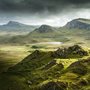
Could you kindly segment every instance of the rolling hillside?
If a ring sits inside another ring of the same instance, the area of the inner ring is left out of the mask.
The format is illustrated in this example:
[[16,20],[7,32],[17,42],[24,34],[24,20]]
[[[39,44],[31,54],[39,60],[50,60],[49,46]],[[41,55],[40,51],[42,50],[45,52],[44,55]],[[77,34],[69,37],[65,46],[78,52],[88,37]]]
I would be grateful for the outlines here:
[[[58,50],[54,51],[45,52],[37,50],[35,51],[20,62],[14,66],[8,69],[8,71],[1,74],[0,80],[4,79],[4,82],[0,83],[0,86],[2,90],[6,90],[11,89],[16,90],[68,90],[86,90],[90,89],[90,77],[89,79],[90,73],[90,58],[86,59],[83,59],[83,57],[88,57],[89,55],[88,51],[84,50],[81,46],[76,45],[65,48],[62,48]],[[66,58],[63,58],[63,57],[66,53]],[[88,87],[87,88],[87,89],[84,88]],[[9,84],[6,83],[8,82]],[[4,86],[5,84],[5,88]]]

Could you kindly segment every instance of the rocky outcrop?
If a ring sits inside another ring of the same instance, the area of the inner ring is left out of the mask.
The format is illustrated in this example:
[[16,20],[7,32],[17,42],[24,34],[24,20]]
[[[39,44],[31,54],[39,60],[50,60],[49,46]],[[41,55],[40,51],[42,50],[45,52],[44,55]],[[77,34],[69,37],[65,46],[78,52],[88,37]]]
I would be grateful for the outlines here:
[[78,18],[80,19],[75,19],[69,22],[65,25],[66,28],[73,29],[77,28],[78,29],[90,29],[90,24],[83,22],[81,22],[85,20]]
[[43,25],[41,26],[35,30],[36,32],[43,33],[53,32],[53,28],[51,26],[47,25]]
[[78,57],[87,56],[88,54],[88,52],[86,51],[78,45],[76,45],[66,48],[62,48],[64,49],[60,48],[56,51],[53,53],[52,54],[53,57],[58,58],[67,58]]

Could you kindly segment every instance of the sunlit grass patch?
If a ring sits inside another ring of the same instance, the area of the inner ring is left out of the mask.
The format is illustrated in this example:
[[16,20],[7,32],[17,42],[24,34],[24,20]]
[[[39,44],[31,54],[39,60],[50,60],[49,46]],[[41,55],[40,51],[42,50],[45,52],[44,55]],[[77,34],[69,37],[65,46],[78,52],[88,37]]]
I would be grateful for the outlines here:
[[65,66],[63,67],[66,68],[72,63],[76,61],[78,61],[78,59],[56,59],[57,61],[57,63],[61,63]]

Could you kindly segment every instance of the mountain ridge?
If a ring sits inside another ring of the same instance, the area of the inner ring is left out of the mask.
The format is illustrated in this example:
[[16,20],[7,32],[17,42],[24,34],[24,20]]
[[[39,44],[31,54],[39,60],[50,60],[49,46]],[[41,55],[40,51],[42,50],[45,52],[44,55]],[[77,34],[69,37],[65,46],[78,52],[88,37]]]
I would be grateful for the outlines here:
[[89,30],[90,28],[90,20],[88,19],[80,18],[76,18],[78,19],[74,19],[67,23],[64,27],[71,29],[74,28],[81,29],[85,29]]
[[[28,28],[26,27],[19,28],[15,31],[18,32],[20,32],[20,35],[23,31],[25,33],[27,32],[26,36],[25,34],[21,36],[18,35],[18,36],[11,37],[9,40],[6,41],[11,44],[12,43],[20,44],[24,43],[22,44],[27,44],[39,42],[51,42],[49,41],[53,42],[51,41],[60,42],[64,42],[62,43],[66,42],[70,43],[70,40],[71,42],[73,38],[73,42],[76,43],[76,42],[77,41],[77,43],[82,43],[81,39],[82,41],[82,39],[87,41],[88,43],[89,41],[90,26],[89,22],[90,24],[90,20],[89,19],[85,19],[80,18],[76,19],[75,19],[69,22],[63,27],[58,28],[47,25],[42,25],[38,27],[31,27],[33,28],[29,27]],[[12,28],[7,30],[9,30],[11,33],[12,29]],[[78,35],[78,39],[79,41],[75,40],[77,39],[76,38]],[[83,44],[85,43],[87,42],[83,42]]]
[[14,21],[9,21],[8,23],[1,25],[0,26],[0,32],[12,33],[11,32],[13,33],[11,34],[15,33],[19,34],[17,33],[21,34],[24,33],[28,33],[32,31],[36,28],[40,26],[30,25],[28,25]]

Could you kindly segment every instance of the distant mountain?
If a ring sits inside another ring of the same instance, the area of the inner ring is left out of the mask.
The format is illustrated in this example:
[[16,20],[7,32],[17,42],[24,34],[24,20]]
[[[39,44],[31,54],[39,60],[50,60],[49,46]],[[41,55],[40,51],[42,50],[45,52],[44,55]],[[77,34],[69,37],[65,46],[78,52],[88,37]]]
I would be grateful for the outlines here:
[[[43,42],[53,42],[53,41],[57,42],[70,43],[70,42],[83,44],[85,43],[89,43],[90,41],[90,20],[86,19],[78,18],[79,19],[75,19],[69,22],[63,27],[57,28],[59,27],[54,27],[47,25],[41,25],[40,27],[38,26],[30,26],[26,25],[16,22],[10,21],[8,24],[4,25],[3,26],[5,31],[8,31],[9,33],[14,32],[21,33],[17,36],[12,37],[6,41],[6,43],[9,42],[7,43],[26,44],[34,43]],[[27,35],[19,35],[23,33]],[[4,39],[3,41],[1,37],[1,42],[5,41]],[[77,39],[78,37],[78,41]]]
[[[37,28],[30,32],[26,35],[18,36],[12,37],[9,41],[9,42],[14,43],[25,43],[26,44],[31,43],[42,42],[47,41],[48,43],[49,39],[50,38],[54,38],[56,34],[57,36],[58,32],[57,29],[58,28],[47,25],[42,25],[38,28]],[[46,39],[45,40],[45,38],[46,38]]]
[[18,27],[29,26],[24,24],[14,21],[10,21],[6,24],[2,26],[13,27]]
[[41,25],[39,28],[35,29],[35,32],[44,33],[53,32],[53,27],[52,27],[48,25]]
[[90,28],[90,20],[89,19],[77,18],[79,19],[75,19],[67,23],[64,27],[71,29],[74,28],[81,29],[85,29],[89,30]]
[[5,32],[7,34],[11,34],[15,33],[19,34],[28,33],[32,31],[39,26],[29,25],[24,24],[14,21],[10,21],[6,24],[2,25],[0,25],[0,33]]

